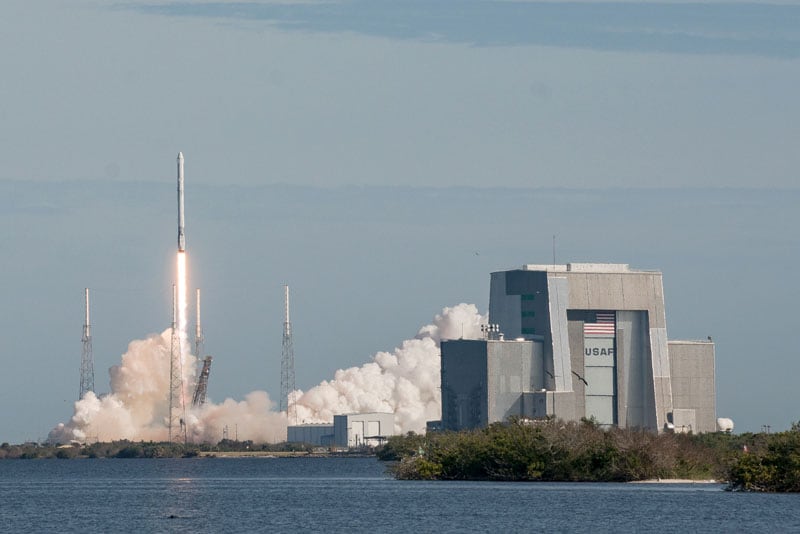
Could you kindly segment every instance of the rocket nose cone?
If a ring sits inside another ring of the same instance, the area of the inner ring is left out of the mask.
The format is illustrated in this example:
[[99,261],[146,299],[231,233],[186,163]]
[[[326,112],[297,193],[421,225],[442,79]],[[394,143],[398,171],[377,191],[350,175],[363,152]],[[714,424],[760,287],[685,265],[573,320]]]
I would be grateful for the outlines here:
[[178,160],[183,160],[184,158],[183,153],[181,152],[179,152],[178,156]]

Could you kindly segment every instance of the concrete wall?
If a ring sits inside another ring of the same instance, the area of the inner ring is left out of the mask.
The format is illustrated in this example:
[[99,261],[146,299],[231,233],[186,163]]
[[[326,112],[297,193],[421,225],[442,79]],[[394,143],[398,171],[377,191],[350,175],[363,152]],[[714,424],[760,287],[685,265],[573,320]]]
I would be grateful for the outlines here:
[[617,346],[618,400],[618,424],[623,427],[659,430],[656,414],[655,392],[653,385],[653,377],[649,343],[648,313],[644,311],[618,311],[617,316]]
[[452,340],[441,342],[441,380],[442,402],[442,427],[447,430],[458,430],[464,428],[479,428],[488,425],[488,386],[487,345],[485,341],[467,340]]
[[489,317],[489,323],[503,325],[504,330],[503,332],[506,337],[511,339],[520,337],[522,328],[521,321],[521,293],[517,294],[507,294],[507,283],[506,272],[497,272],[491,273],[490,282],[490,294],[501,295],[506,296],[502,299],[497,299],[493,302],[490,298]]
[[488,423],[505,421],[512,416],[524,416],[521,393],[532,391],[533,383],[542,383],[542,370],[534,368],[534,362],[542,358],[534,358],[534,349],[537,345],[541,351],[541,344],[530,341],[486,341],[488,355],[487,360],[487,399]]
[[568,405],[565,398],[560,404],[560,410],[556,413],[557,417],[566,420],[565,415],[567,412],[578,414],[578,419],[584,416],[586,411],[585,400],[586,386],[582,380],[578,377],[585,377],[584,356],[584,343],[583,330],[584,312],[568,311],[568,326],[571,360],[571,370],[576,374],[571,374],[571,381],[572,389],[575,394],[572,398],[571,406]]
[[531,419],[542,419],[548,417],[555,417],[567,421],[579,420],[582,415],[577,412],[575,408],[575,402],[576,392],[536,391],[522,394],[522,402],[524,409],[524,417]]
[[664,303],[662,274],[658,272],[632,271],[625,273],[580,273],[570,272],[558,276],[567,276],[570,286],[569,309],[598,310],[647,310],[650,316],[650,328],[666,328],[666,323]]
[[[693,409],[695,412],[694,419],[696,426],[690,429],[695,433],[716,431],[715,378],[715,347],[711,341],[669,341],[669,349],[672,380],[674,411],[678,415],[680,410]],[[691,423],[685,423],[674,418],[675,428]]]
[[528,272],[520,270],[491,273],[489,316],[490,323],[500,324],[506,339],[524,338],[544,340],[546,346],[551,346],[550,331],[550,315],[547,274],[542,272]]
[[573,376],[572,371],[569,340],[569,332],[567,318],[567,311],[569,307],[569,287],[568,278],[563,276],[548,276],[548,284],[550,327],[551,351],[552,356],[554,384],[553,391],[572,391],[572,382]]
[[542,389],[544,379],[542,342],[534,341],[454,340],[441,342],[442,356],[442,428],[450,430],[484,427],[491,423],[505,421],[511,416],[525,417],[527,413],[523,394]]

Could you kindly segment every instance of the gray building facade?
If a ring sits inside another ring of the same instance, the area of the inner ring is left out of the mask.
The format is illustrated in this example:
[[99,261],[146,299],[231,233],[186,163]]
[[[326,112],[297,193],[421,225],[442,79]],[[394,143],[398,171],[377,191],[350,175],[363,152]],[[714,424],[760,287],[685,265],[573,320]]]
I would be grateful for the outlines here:
[[535,418],[547,416],[570,420],[593,418],[602,425],[647,429],[704,432],[716,430],[714,375],[714,344],[710,341],[672,342],[667,339],[662,277],[661,272],[634,270],[623,264],[597,264],[575,263],[563,265],[525,265],[521,269],[491,273],[489,321],[498,325],[506,340],[451,341],[442,343],[442,425],[447,429],[470,428],[504,420],[510,415]]
[[303,424],[301,425],[291,425],[287,427],[287,442],[292,443],[302,443],[317,446],[332,446],[334,443],[334,426],[331,424]]

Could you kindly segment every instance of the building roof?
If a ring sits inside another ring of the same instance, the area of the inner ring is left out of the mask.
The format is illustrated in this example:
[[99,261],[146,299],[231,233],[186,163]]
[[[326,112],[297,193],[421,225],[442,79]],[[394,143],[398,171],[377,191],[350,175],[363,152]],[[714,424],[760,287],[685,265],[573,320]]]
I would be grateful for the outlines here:
[[631,269],[629,264],[605,263],[579,263],[573,262],[564,264],[524,264],[520,269],[524,271],[549,272],[566,273],[602,273],[606,274],[627,273],[658,273],[661,271],[655,270],[651,270]]

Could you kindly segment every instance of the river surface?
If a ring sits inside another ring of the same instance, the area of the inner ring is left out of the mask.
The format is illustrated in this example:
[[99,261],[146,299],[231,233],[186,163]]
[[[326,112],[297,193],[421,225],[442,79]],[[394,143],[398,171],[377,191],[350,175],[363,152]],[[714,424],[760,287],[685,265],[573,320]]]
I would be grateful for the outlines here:
[[800,532],[800,495],[779,495],[728,493],[718,484],[647,484],[440,482],[395,481],[385,474],[385,464],[371,458],[199,458],[191,459],[0,460],[0,532],[334,532],[498,532],[502,534],[549,531],[562,532]]

